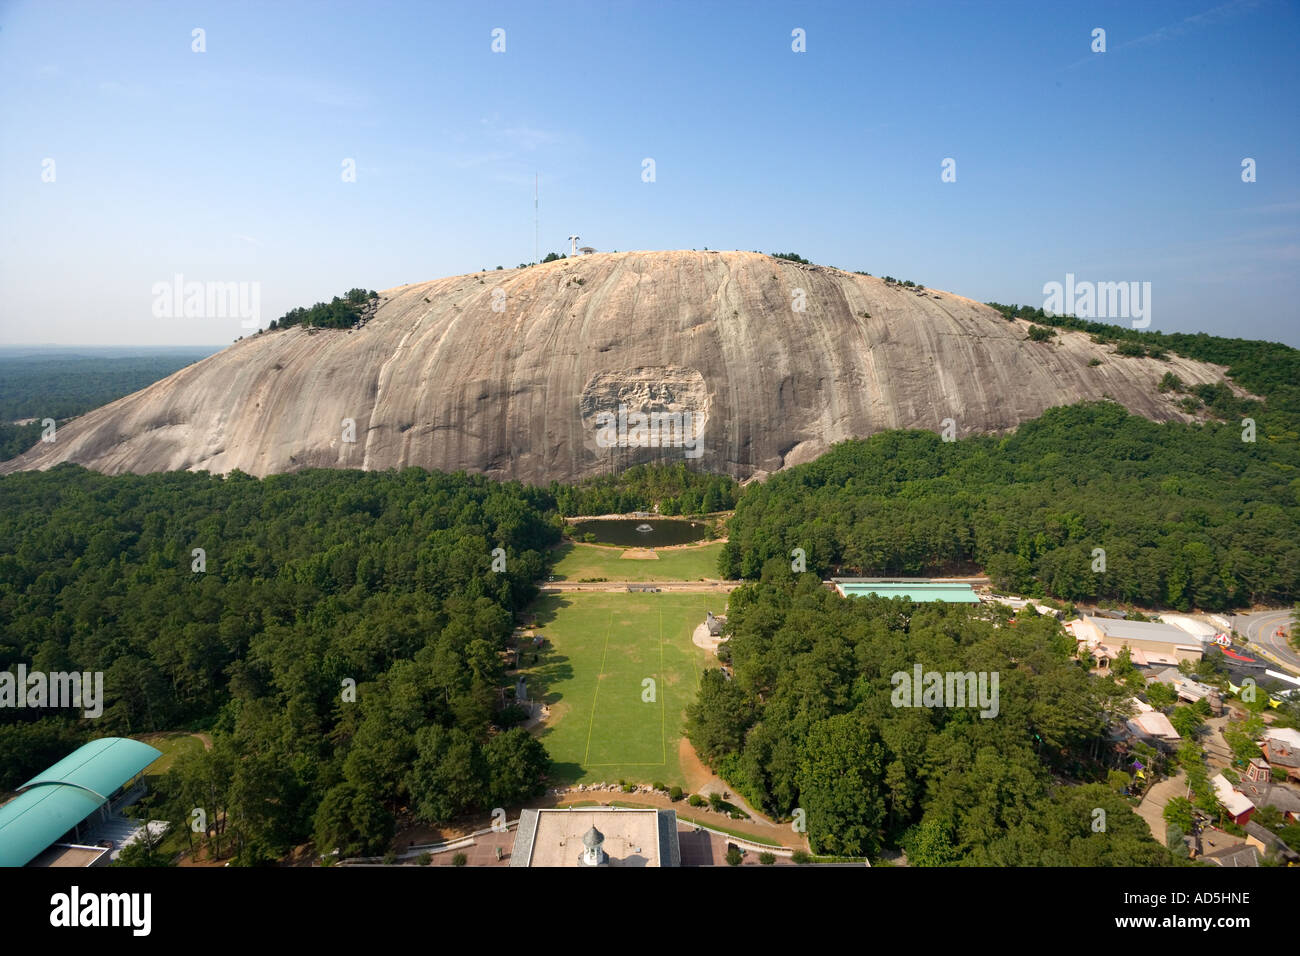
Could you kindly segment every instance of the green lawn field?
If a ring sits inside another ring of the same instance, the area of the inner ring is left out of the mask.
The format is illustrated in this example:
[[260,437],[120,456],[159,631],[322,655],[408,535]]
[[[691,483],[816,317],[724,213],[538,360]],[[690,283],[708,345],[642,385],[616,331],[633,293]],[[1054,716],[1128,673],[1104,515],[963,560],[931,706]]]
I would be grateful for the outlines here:
[[177,732],[173,733],[146,735],[144,741],[159,750],[163,754],[143,771],[145,777],[156,778],[163,776],[171,767],[179,756],[184,753],[202,750],[204,745],[199,738],[188,733]]
[[693,701],[707,655],[690,640],[694,628],[704,620],[706,610],[723,613],[726,595],[708,593],[660,594],[588,592],[547,595],[537,604],[537,619],[547,643],[537,663],[525,671],[530,695],[545,700],[552,714],[540,737],[552,759],[552,779],[558,783],[618,782],[685,784],[678,753],[686,706]]
[[556,549],[557,560],[552,573],[556,581],[576,581],[597,578],[613,581],[649,582],[656,581],[689,581],[718,578],[717,565],[723,543],[715,542],[696,547],[658,550],[658,560],[622,559],[623,549],[567,542]]

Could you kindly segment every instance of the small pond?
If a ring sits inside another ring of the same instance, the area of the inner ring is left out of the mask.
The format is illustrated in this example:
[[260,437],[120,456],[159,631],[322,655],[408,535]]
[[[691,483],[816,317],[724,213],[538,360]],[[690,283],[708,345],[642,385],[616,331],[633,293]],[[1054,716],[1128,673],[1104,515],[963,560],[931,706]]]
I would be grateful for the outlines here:
[[579,522],[573,525],[574,540],[583,540],[586,534],[593,534],[596,543],[625,547],[641,547],[650,548],[684,544],[704,539],[708,533],[707,523],[686,520],[652,517],[632,519],[602,519]]

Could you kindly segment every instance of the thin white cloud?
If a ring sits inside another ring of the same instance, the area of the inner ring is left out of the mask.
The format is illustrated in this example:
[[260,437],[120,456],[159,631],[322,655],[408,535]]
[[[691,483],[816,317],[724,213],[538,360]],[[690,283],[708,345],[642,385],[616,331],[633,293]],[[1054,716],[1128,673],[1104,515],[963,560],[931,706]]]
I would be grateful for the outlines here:
[[[1140,37],[1126,41],[1112,48],[1108,46],[1107,53],[1115,53],[1131,48],[1156,44],[1170,38],[1181,36],[1190,30],[1218,23],[1260,6],[1261,0],[1230,0],[1232,1],[1188,17],[1173,24],[1168,24]],[[1071,70],[1088,63],[1096,62],[1096,58],[1107,54],[1093,53],[1063,68],[1063,71]]]

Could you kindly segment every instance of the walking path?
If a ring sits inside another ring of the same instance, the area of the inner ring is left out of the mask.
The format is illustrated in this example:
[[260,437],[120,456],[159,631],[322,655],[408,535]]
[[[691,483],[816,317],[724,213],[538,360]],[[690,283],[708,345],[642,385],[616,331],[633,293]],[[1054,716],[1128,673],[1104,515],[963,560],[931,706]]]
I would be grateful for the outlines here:
[[1136,811],[1147,823],[1154,837],[1161,845],[1165,845],[1165,837],[1167,825],[1163,817],[1163,811],[1169,800],[1176,796],[1185,796],[1187,789],[1185,773],[1180,770],[1176,776],[1160,781],[1150,788],[1144,796]]

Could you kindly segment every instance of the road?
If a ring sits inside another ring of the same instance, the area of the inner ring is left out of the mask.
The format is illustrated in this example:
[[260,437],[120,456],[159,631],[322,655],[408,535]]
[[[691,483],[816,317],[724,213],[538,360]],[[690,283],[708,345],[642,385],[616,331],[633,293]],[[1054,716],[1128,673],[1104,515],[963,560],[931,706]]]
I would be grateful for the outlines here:
[[1232,619],[1233,627],[1246,638],[1251,650],[1259,653],[1265,661],[1290,673],[1300,676],[1300,655],[1287,642],[1287,638],[1274,636],[1277,628],[1282,625],[1289,633],[1292,611],[1288,609],[1235,615]]

